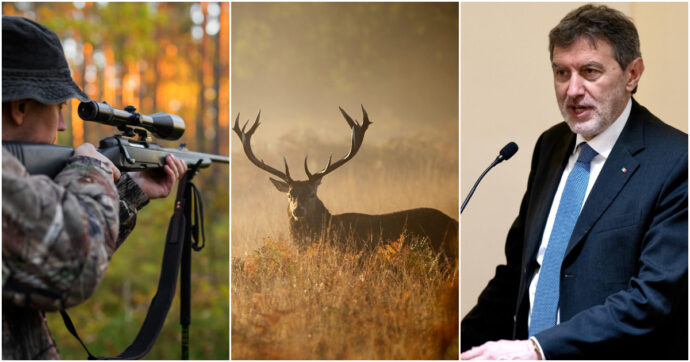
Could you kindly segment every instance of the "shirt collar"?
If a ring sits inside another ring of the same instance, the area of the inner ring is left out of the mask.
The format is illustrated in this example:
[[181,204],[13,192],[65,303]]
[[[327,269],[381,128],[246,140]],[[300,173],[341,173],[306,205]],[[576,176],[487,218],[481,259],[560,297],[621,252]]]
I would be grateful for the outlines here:
[[581,143],[585,142],[601,156],[603,156],[605,160],[609,155],[616,142],[627,122],[632,109],[632,98],[630,98],[626,106],[620,116],[605,130],[587,142],[582,135],[578,134],[576,136],[576,146],[573,151],[574,154]]

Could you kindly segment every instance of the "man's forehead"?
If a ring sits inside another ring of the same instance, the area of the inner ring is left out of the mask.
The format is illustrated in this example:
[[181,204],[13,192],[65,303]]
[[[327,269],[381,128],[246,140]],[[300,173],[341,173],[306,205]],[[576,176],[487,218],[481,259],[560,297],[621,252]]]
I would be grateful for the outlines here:
[[615,60],[613,56],[613,49],[607,40],[599,38],[594,38],[586,36],[581,36],[572,43],[567,46],[555,46],[553,50],[553,57],[552,61],[554,66],[566,61],[571,61],[573,57],[578,58],[589,59],[593,61]]

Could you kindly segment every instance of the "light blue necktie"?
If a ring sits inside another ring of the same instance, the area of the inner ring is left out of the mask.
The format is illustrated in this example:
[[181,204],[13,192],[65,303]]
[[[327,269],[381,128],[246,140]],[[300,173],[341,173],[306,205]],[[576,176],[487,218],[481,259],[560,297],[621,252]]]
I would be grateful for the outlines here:
[[590,162],[598,154],[586,143],[582,143],[579,157],[567,178],[557,211],[553,227],[543,260],[537,284],[529,331],[529,335],[532,336],[546,329],[556,325],[559,300],[561,269],[563,258],[581,209],[588,184],[590,173]]

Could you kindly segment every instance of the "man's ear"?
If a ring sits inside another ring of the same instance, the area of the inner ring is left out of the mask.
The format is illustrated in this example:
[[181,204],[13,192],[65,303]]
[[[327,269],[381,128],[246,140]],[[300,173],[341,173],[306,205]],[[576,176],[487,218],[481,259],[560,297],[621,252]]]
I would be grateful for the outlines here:
[[26,115],[27,114],[28,100],[15,100],[9,102],[10,112],[10,120],[14,125],[18,126],[22,125]]
[[282,181],[276,180],[272,178],[269,178],[270,180],[278,190],[285,193],[289,192],[289,187],[288,183]]
[[627,67],[626,72],[627,77],[626,86],[626,90],[631,93],[637,86],[640,80],[642,74],[645,68],[642,58],[638,57],[631,62]]

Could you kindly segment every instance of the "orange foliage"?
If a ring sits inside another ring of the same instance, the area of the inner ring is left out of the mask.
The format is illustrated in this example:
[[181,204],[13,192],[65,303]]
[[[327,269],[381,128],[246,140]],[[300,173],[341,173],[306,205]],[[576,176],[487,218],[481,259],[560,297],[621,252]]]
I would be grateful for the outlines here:
[[102,100],[111,100],[115,99],[115,94],[116,90],[114,86],[116,76],[114,66],[114,52],[112,47],[105,45],[103,50],[105,59],[104,78],[104,83],[102,96]]
[[69,102],[71,115],[72,119],[72,127],[73,145],[77,146],[84,143],[84,132],[83,121],[78,115],[77,111],[79,102],[75,101],[71,101],[73,102]]

